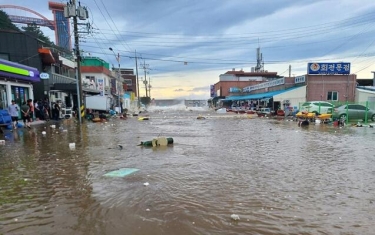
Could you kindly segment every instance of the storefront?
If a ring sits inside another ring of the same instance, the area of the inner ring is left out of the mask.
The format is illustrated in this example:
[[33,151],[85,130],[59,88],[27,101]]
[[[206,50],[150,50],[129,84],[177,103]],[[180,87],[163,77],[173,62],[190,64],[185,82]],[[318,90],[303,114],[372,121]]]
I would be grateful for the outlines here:
[[23,102],[34,98],[33,93],[33,83],[40,82],[39,71],[35,68],[9,61],[0,59],[0,109],[7,109],[11,102],[11,100],[15,100],[17,105],[21,106]]

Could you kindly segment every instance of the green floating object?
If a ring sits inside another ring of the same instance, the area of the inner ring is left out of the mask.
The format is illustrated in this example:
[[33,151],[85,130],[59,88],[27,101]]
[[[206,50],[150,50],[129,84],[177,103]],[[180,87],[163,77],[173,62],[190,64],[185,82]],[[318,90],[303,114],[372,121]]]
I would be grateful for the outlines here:
[[173,144],[174,141],[173,138],[157,137],[159,138],[154,139],[151,141],[147,141],[141,142],[138,146],[152,147],[161,146],[165,146],[171,144]]
[[121,169],[109,172],[105,174],[104,175],[104,176],[113,177],[124,177],[135,172],[139,170],[140,169],[132,168],[123,168]]

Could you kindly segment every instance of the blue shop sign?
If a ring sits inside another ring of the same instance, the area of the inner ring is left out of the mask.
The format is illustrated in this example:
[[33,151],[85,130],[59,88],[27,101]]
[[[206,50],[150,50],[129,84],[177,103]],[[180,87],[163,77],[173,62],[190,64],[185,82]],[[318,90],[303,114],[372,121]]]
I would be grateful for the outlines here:
[[351,67],[350,63],[342,62],[338,62],[340,63],[308,63],[308,74],[324,74],[328,75],[333,74],[350,74],[350,67]]

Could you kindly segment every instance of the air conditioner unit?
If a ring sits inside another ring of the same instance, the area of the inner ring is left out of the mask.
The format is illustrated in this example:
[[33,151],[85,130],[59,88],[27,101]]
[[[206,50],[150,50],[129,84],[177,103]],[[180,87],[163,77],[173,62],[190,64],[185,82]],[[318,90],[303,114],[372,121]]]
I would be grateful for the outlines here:
[[290,102],[290,100],[284,100],[283,103],[285,104],[289,104]]
[[110,89],[110,87],[109,86],[105,86],[105,91],[109,91]]

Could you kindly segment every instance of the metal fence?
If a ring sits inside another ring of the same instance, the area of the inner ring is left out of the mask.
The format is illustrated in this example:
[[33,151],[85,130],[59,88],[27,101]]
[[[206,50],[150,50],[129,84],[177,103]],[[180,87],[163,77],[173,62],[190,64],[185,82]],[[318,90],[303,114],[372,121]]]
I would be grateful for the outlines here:
[[364,102],[330,102],[324,101],[316,102],[307,102],[299,103],[298,107],[300,112],[301,111],[313,112],[317,114],[317,115],[322,114],[332,114],[331,118],[332,121],[339,120],[347,122],[345,123],[352,122],[363,122],[366,124],[369,122],[375,122],[375,102],[366,101]]

